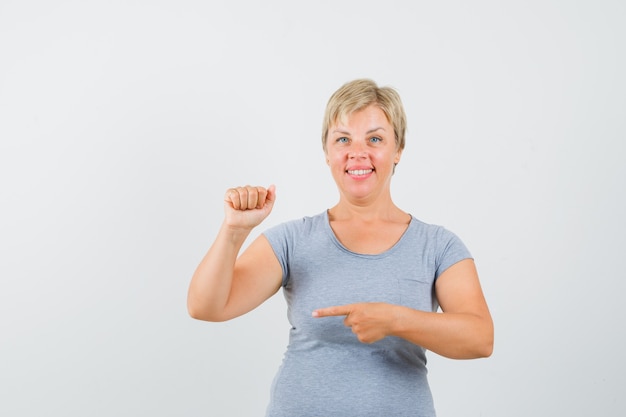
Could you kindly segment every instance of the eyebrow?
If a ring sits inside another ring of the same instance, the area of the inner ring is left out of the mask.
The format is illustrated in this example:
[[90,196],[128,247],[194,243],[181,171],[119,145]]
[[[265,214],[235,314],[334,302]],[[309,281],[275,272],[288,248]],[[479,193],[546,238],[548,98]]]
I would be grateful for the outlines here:
[[[377,127],[367,131],[366,134],[370,134],[375,132],[379,130],[385,131],[386,130],[382,127]],[[331,133],[349,134],[350,134],[350,132],[336,129]]]

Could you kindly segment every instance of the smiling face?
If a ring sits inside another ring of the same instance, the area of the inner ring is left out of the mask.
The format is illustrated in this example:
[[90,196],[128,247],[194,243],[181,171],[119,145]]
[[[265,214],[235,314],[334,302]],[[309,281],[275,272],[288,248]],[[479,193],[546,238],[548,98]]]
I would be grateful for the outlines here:
[[400,160],[401,152],[396,143],[394,130],[383,111],[377,105],[373,104],[352,113],[343,120],[338,120],[329,127],[325,146],[327,162],[342,197],[350,200],[361,201],[376,199],[381,196],[389,196],[390,182],[395,166]]

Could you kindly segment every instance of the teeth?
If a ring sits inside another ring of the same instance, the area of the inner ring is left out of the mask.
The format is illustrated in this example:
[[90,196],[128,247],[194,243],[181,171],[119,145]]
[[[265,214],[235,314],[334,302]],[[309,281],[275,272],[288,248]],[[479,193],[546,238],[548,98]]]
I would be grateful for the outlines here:
[[372,172],[372,169],[367,169],[369,170],[348,170],[348,173],[352,175],[364,175],[368,174]]

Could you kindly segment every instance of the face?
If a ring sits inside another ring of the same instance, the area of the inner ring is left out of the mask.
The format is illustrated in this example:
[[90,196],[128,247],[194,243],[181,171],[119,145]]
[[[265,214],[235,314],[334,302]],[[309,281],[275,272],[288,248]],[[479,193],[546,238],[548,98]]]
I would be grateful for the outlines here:
[[371,105],[351,114],[344,121],[338,121],[329,128],[326,144],[326,158],[334,179],[343,197],[359,200],[375,199],[382,195],[388,195],[394,167],[400,160],[401,150],[397,149],[394,130],[383,111],[375,105]]

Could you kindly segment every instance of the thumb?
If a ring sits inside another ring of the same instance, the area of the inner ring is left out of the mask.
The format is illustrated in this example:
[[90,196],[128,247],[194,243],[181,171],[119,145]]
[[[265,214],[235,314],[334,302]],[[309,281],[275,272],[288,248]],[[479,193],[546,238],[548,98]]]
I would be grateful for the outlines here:
[[274,203],[276,199],[276,186],[273,184],[268,187],[267,191],[268,191],[266,198],[265,204],[270,206],[271,207]]

